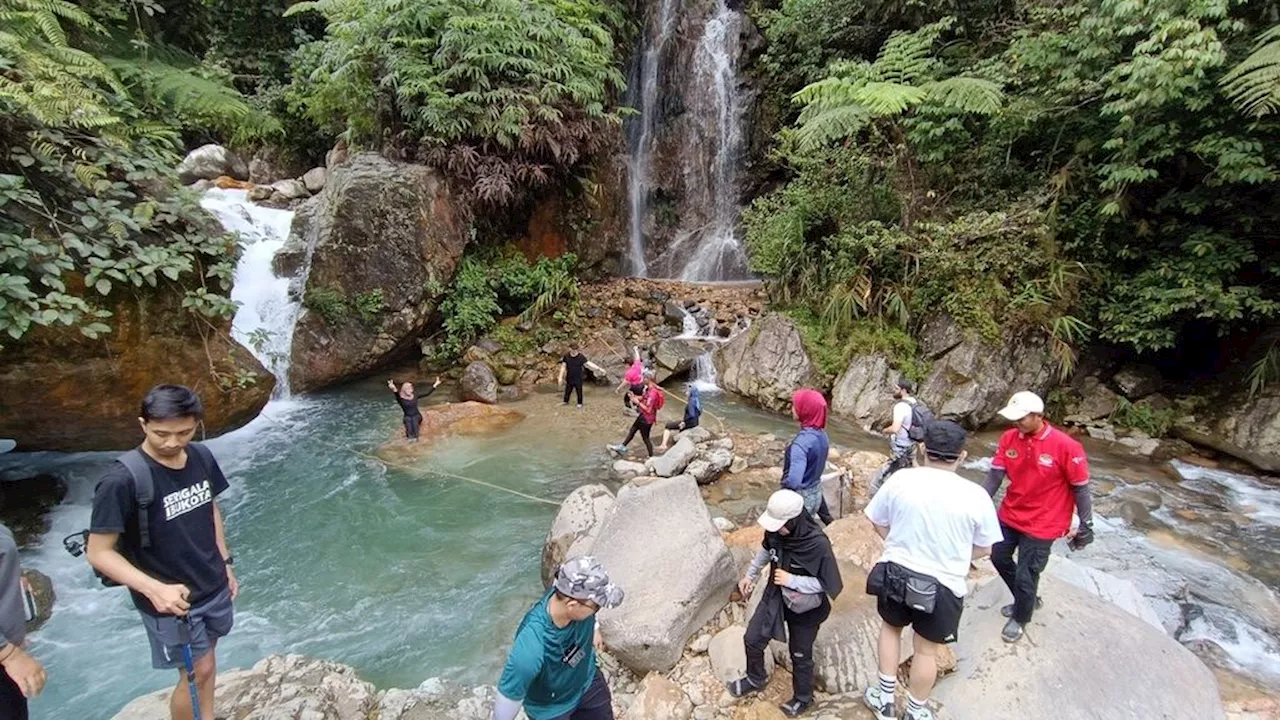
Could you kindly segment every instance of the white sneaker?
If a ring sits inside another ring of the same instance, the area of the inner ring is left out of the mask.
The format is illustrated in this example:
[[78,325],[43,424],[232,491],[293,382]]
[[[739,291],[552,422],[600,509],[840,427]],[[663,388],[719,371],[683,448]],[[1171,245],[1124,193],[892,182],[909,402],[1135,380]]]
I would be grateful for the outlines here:
[[895,709],[894,698],[891,696],[885,698],[878,685],[874,685],[866,689],[863,698],[865,703],[872,711],[876,720],[897,720]]
[[904,720],[935,720],[935,717],[931,710],[926,707],[917,712],[913,713],[909,708],[904,716]]

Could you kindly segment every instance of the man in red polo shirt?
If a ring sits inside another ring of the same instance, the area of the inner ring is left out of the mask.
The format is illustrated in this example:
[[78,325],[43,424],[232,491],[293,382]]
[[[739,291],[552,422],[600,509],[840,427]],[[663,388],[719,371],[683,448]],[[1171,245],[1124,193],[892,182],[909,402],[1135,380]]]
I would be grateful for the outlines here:
[[1007,474],[1010,484],[997,513],[1004,539],[991,548],[992,563],[1014,596],[1014,603],[1002,608],[1002,614],[1010,618],[1001,634],[1006,642],[1017,642],[1040,602],[1037,593],[1039,576],[1046,566],[1054,540],[1069,534],[1073,511],[1080,517],[1080,526],[1068,544],[1072,550],[1079,550],[1093,541],[1092,514],[1087,458],[1081,444],[1045,421],[1043,400],[1032,392],[1022,391],[1014,394],[999,414],[1015,424],[1002,435],[985,482],[986,491],[994,498]]

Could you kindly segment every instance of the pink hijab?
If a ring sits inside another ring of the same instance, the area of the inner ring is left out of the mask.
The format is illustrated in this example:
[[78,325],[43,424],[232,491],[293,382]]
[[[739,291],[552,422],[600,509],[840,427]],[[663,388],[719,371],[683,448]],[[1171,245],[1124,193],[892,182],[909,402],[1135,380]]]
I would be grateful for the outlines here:
[[803,428],[825,429],[827,417],[827,402],[821,393],[812,389],[799,389],[792,395],[792,402],[795,415]]

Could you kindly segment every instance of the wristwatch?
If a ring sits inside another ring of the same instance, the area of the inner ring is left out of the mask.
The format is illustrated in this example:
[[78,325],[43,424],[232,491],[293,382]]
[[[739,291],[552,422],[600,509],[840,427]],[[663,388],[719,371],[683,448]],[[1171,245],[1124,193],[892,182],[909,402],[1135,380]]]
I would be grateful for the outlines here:
[[225,564],[229,566],[234,566],[234,555],[230,555],[224,559]]

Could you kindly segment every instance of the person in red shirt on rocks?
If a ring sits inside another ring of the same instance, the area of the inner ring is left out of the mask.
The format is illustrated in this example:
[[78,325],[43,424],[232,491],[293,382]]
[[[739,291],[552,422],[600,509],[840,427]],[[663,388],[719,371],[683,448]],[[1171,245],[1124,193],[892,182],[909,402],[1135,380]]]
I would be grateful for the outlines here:
[[609,445],[608,448],[620,456],[625,456],[629,443],[638,432],[646,447],[649,457],[654,456],[654,449],[650,436],[652,428],[657,419],[658,412],[665,405],[665,394],[655,381],[654,370],[644,370],[645,389],[643,394],[635,394],[631,396],[633,404],[638,409],[638,414],[623,442],[617,445]]
[[1080,550],[1094,540],[1087,457],[1080,443],[1044,420],[1044,401],[1033,392],[1023,391],[1014,394],[999,414],[1015,424],[1002,435],[984,486],[993,499],[1007,475],[1010,484],[997,513],[1004,539],[992,547],[991,562],[1012,593],[1015,601],[1000,610],[1009,619],[1002,631],[1002,639],[1011,643],[1019,640],[1041,601],[1037,594],[1039,576],[1046,566],[1054,540],[1068,535],[1071,529],[1073,511],[1080,517],[1079,527],[1069,541],[1070,550]]

